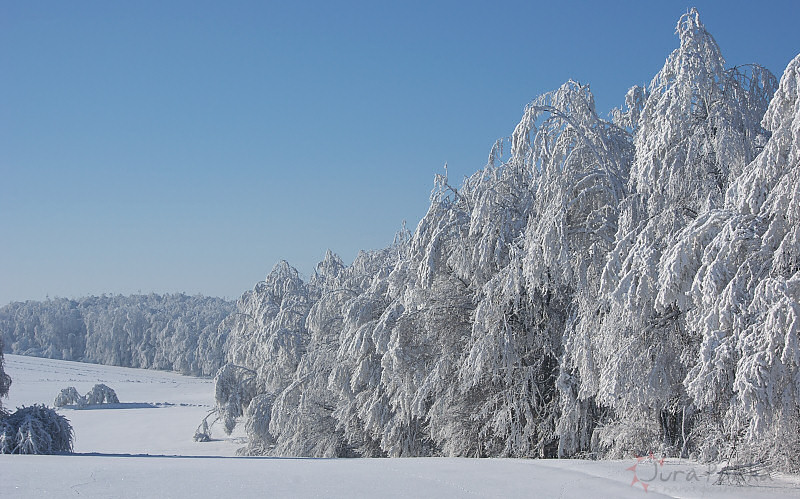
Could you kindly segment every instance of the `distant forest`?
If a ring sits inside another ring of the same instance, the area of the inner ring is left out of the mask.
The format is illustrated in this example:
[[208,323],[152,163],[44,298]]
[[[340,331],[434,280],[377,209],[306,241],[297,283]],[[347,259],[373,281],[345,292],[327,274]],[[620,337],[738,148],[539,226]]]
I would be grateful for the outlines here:
[[15,302],[0,308],[0,330],[7,353],[130,367],[170,370],[192,375],[214,375],[224,362],[225,330],[219,328],[220,324],[234,309],[234,303],[222,299],[180,294],[162,295],[151,294],[126,296],[93,296],[75,300],[58,298],[41,301]]

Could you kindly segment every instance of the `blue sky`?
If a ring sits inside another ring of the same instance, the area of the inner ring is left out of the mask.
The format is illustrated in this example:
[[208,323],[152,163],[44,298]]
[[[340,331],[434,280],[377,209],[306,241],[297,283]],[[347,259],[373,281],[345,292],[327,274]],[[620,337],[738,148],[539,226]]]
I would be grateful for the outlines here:
[[405,218],[412,229],[426,211],[433,178],[447,161],[451,178],[459,179],[483,167],[493,141],[511,133],[528,101],[571,78],[591,85],[601,115],[620,104],[628,87],[648,82],[678,43],[674,24],[694,4],[731,65],[758,62],[779,75],[800,48],[800,2],[602,2],[376,2],[265,2],[148,1],[0,2],[0,302],[107,293],[176,292],[236,297],[263,277],[279,259],[286,259],[307,276],[329,247],[349,263],[359,250],[386,246]]

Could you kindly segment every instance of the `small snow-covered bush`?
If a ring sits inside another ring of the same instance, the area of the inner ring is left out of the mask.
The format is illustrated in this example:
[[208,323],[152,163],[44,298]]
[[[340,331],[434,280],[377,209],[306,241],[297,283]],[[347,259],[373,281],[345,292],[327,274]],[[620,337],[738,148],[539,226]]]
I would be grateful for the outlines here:
[[197,442],[207,442],[211,441],[211,431],[207,422],[207,418],[204,418],[201,423],[196,430],[193,439]]
[[96,384],[92,389],[85,397],[87,405],[94,405],[106,403],[109,404],[118,404],[119,400],[114,390],[102,383],[100,384]]
[[73,430],[68,420],[53,409],[40,405],[19,408],[16,412],[0,419],[0,454],[45,454],[68,453],[72,452],[73,442]]
[[84,396],[80,395],[75,387],[67,387],[69,388],[62,389],[60,393],[56,398],[54,402],[54,407],[61,407],[69,405],[83,406],[87,404]]

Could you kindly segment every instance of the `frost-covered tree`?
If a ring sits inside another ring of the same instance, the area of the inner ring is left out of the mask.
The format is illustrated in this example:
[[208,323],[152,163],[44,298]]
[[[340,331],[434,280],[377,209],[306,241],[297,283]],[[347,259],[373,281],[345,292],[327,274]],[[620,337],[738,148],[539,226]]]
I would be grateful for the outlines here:
[[230,434],[236,426],[237,418],[241,417],[253,398],[257,395],[256,372],[243,366],[227,363],[219,370],[215,377],[215,397],[218,415],[223,421],[225,432]]
[[343,316],[341,334],[335,361],[328,379],[329,387],[338,397],[333,415],[349,449],[363,457],[378,457],[387,455],[381,445],[387,421],[395,414],[388,402],[385,386],[381,382],[381,356],[380,333],[386,329],[386,321],[391,321],[395,309],[388,306],[388,279],[377,276],[365,292],[351,299]]
[[167,295],[147,295],[90,297],[82,302],[84,319],[87,329],[86,360],[106,364],[180,371],[187,374],[213,375],[222,364],[226,345],[225,338],[221,336],[220,324],[232,311],[232,304],[218,298],[192,297],[183,294]]
[[707,210],[720,206],[731,176],[737,176],[763,146],[768,135],[759,123],[775,85],[767,71],[755,67],[747,76],[737,68],[726,70],[719,47],[700,21],[696,9],[681,17],[677,27],[680,44],[650,84],[639,118],[634,141],[635,153],[628,184],[629,195],[620,203],[619,230],[602,277],[602,289],[606,294],[608,311],[598,315],[601,343],[596,350],[600,357],[598,401],[615,412],[615,423],[606,425],[602,440],[618,453],[656,447],[669,451],[685,447],[687,423],[693,409],[683,385],[696,345],[684,322],[683,312],[677,301],[656,302],[659,285],[658,263],[675,234]]
[[[309,339],[305,323],[313,298],[296,270],[283,260],[276,264],[266,279],[244,294],[237,303],[237,309],[222,326],[229,328],[227,364],[220,369],[216,379],[218,409],[224,421],[226,431],[232,431],[240,417],[244,415],[251,403],[262,404],[267,400],[271,401],[291,383]],[[266,449],[257,442],[258,438],[254,434],[253,447],[260,449],[250,453],[266,453]],[[272,438],[265,435],[260,440],[271,442]]]
[[74,300],[56,299],[43,302],[28,301],[12,303],[0,308],[0,331],[10,353],[76,360],[84,358],[86,329],[78,302]]
[[[72,452],[73,438],[73,430],[68,420],[51,409],[41,405],[19,408],[13,413],[7,413],[0,402],[0,454],[51,454]],[[7,396],[11,383],[11,378],[4,372],[3,340],[0,336],[0,398]]]
[[[391,456],[428,455],[437,453],[445,441],[435,442],[434,433],[450,434],[447,429],[458,416],[448,409],[457,397],[454,382],[469,328],[468,316],[473,308],[471,281],[493,272],[488,267],[474,272],[467,268],[472,257],[464,253],[473,248],[463,242],[468,238],[473,184],[467,179],[460,190],[451,187],[446,174],[437,177],[428,212],[419,224],[402,257],[388,277],[387,290],[388,308],[379,316],[371,337],[380,358],[380,382],[383,388],[370,396],[372,407],[384,421],[384,429],[380,437],[381,450]],[[491,266],[490,257],[483,262]]]
[[[343,438],[332,415],[335,405],[335,394],[327,388],[328,377],[335,361],[335,355],[338,345],[343,303],[361,291],[357,286],[351,286],[343,276],[347,269],[340,258],[329,251],[317,267],[309,282],[309,289],[316,299],[305,318],[305,327],[309,334],[303,355],[297,364],[290,383],[274,396],[271,407],[271,416],[268,430],[275,440],[274,453],[281,454],[332,457],[345,455]],[[266,412],[263,402],[261,411]]]
[[800,167],[800,60],[799,56],[788,65],[763,121],[764,127],[772,132],[772,136],[761,153],[728,188],[724,207],[705,213],[680,233],[660,263],[659,272],[663,283],[658,295],[658,305],[674,303],[686,313],[687,323],[697,336],[700,343],[693,365],[684,382],[702,416],[697,432],[700,456],[713,459],[737,445],[752,458],[782,461],[792,469],[800,467],[795,455],[800,439],[800,351],[798,347],[800,246],[799,215]]
[[[461,360],[469,329],[469,316],[474,307],[470,294],[466,292],[465,284],[451,273],[438,270],[428,286],[409,286],[387,311],[387,315],[380,317],[375,333],[377,351],[381,353],[381,382],[390,411],[382,415],[387,419],[381,439],[381,449],[391,456],[429,455],[444,452],[449,453],[446,437],[453,434],[452,427],[462,422],[469,423],[455,406],[458,401],[457,370]],[[390,279],[390,286],[400,284]],[[392,277],[403,276],[402,270]]]
[[233,321],[228,342],[228,361],[257,372],[257,382],[265,391],[278,392],[290,383],[308,339],[305,323],[311,304],[308,288],[299,276],[298,271],[283,260],[277,264],[264,281],[257,284],[253,290],[244,294],[237,304],[237,310],[229,320]]
[[[585,266],[569,258],[602,261],[602,253],[592,249],[600,237],[608,247],[615,231],[614,208],[621,193],[631,148],[626,131],[597,117],[589,88],[572,82],[532,103],[509,141],[501,141],[493,148],[488,167],[467,179],[458,190],[450,185],[446,175],[438,177],[430,208],[412,238],[407,257],[400,261],[390,277],[389,298],[394,297],[377,328],[382,380],[391,411],[381,413],[392,430],[384,431],[381,447],[391,455],[442,453],[450,455],[550,455],[555,437],[555,382],[561,347],[561,335],[572,288],[571,276],[586,275]],[[552,231],[548,234],[537,229],[540,224]],[[502,154],[510,144],[510,157]]]
[[[594,373],[584,364],[593,349],[585,347],[593,340],[593,325],[596,320],[600,270],[613,243],[618,226],[618,205],[627,192],[625,186],[633,153],[630,133],[622,126],[600,119],[595,112],[593,97],[587,86],[569,82],[556,91],[541,97],[529,107],[521,124],[530,122],[530,164],[540,174],[531,215],[520,245],[522,249],[521,268],[532,330],[539,329],[535,341],[528,344],[523,351],[528,358],[527,375],[539,379],[539,411],[546,407],[545,400],[554,405],[557,391],[558,407],[548,407],[549,427],[539,428],[538,433],[552,441],[558,438],[558,455],[569,455],[589,449],[589,439],[595,420],[592,410],[594,392],[585,388],[590,387]],[[632,89],[627,98],[626,117],[635,116],[641,106],[642,92]],[[540,436],[539,451],[544,443]]]
[[[248,350],[239,349],[230,360],[260,365],[269,364],[280,367],[280,377],[273,374],[261,375],[254,378],[253,395],[242,409],[249,442],[242,452],[248,454],[306,455],[315,456],[345,456],[354,454],[334,414],[337,403],[337,392],[329,383],[331,372],[337,364],[341,329],[361,295],[379,275],[385,278],[388,271],[385,261],[391,249],[372,252],[361,252],[352,265],[346,267],[339,257],[330,252],[318,266],[307,285],[301,282],[293,269],[287,273],[288,266],[280,263],[266,281],[273,283],[283,275],[284,285],[301,293],[303,299],[284,294],[257,293],[245,294],[239,304],[240,313],[247,318],[239,320],[231,337],[235,342],[242,341]],[[278,331],[281,335],[294,330],[298,339],[291,362],[283,362],[287,353],[281,348],[263,348],[275,339],[268,331]],[[258,315],[257,310],[276,310],[275,305],[295,307],[292,314],[269,313]],[[260,320],[264,333],[250,331]],[[261,317],[249,321],[248,317]],[[291,323],[284,322],[290,317]]]

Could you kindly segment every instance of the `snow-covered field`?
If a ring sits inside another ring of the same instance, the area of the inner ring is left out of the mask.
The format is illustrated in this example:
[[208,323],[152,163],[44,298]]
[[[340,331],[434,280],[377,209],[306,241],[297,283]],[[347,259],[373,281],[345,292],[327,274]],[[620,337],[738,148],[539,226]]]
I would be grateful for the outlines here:
[[105,409],[59,409],[75,427],[75,456],[0,456],[0,497],[449,497],[737,497],[756,498],[800,496],[799,477],[781,475],[754,477],[744,486],[718,486],[709,467],[691,462],[609,461],[425,458],[391,459],[234,458],[241,436],[226,437],[218,426],[211,429],[216,440],[202,444],[192,441],[194,430],[213,405],[213,381],[170,373],[6,355],[6,370],[13,380],[9,397],[2,402],[8,408],[36,403],[51,404],[62,387],[75,386],[80,393],[87,393],[95,383],[104,383],[116,391],[121,403]]

